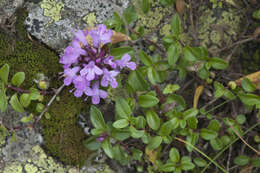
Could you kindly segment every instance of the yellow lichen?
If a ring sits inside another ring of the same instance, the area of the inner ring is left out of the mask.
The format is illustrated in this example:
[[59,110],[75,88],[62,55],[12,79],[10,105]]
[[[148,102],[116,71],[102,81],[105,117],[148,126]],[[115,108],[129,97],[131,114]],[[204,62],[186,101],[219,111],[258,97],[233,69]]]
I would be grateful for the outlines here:
[[90,13],[84,17],[83,20],[87,23],[89,27],[94,27],[97,21],[96,22],[96,17],[95,13]]
[[169,24],[165,24],[167,25],[164,25],[160,31],[160,34],[163,36],[169,35],[171,31],[171,25]]
[[26,164],[24,167],[25,171],[28,173],[37,173],[38,170],[37,167],[36,167],[32,164]]
[[56,2],[56,0],[43,0],[40,5],[43,10],[44,8],[44,15],[49,17],[53,20],[51,22],[55,21],[59,21],[61,18],[61,12],[64,7],[64,4],[60,1]]
[[11,162],[13,163],[8,163],[10,164],[6,165],[4,170],[3,173],[23,173],[23,169],[21,164],[17,162]]

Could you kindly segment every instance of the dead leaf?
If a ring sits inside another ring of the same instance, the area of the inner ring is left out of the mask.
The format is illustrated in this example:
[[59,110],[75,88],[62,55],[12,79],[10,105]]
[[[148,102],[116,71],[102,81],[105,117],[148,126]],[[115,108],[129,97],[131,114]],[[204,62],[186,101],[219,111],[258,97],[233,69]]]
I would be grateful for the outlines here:
[[235,83],[239,86],[240,86],[242,81],[244,78],[248,78],[255,86],[256,88],[260,90],[260,71],[253,73],[238,79],[239,80],[235,80]]
[[154,164],[157,159],[158,152],[156,150],[152,150],[148,149],[148,147],[145,148],[145,153],[148,157],[148,160],[152,163]]
[[197,108],[199,97],[200,99],[200,96],[202,93],[204,89],[204,87],[205,86],[201,85],[197,87],[195,91],[193,102],[193,107],[196,108]]
[[258,4],[257,3],[257,0],[251,0],[251,4],[254,5]]
[[176,9],[180,16],[182,16],[185,10],[185,1],[183,0],[176,0]]
[[113,31],[113,34],[111,38],[112,42],[112,44],[118,43],[119,42],[131,40],[132,39],[128,36],[122,33]]
[[260,27],[257,27],[255,31],[254,32],[253,37],[256,39],[260,34]]
[[252,165],[248,165],[250,166],[247,166],[243,168],[242,167],[242,171],[241,169],[239,173],[252,173],[253,166]]

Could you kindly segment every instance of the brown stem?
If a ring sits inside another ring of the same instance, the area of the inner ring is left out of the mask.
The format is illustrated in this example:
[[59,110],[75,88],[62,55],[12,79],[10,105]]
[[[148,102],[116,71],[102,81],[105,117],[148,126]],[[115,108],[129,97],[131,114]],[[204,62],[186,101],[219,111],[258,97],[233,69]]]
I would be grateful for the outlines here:
[[166,101],[166,100],[160,89],[158,85],[155,85],[154,87],[157,94],[159,98],[161,104],[165,103]]

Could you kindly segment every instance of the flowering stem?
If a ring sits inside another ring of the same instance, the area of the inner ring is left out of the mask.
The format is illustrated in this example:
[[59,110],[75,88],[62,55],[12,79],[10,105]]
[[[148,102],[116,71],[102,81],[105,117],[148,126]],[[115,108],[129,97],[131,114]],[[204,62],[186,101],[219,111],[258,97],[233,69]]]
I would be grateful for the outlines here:
[[[10,85],[6,85],[6,88],[9,89],[13,90],[18,93],[31,93],[31,91],[29,90],[25,90],[21,88],[12,86]],[[50,91],[47,91],[44,90],[40,91],[40,94],[43,95],[51,94],[54,92]]]

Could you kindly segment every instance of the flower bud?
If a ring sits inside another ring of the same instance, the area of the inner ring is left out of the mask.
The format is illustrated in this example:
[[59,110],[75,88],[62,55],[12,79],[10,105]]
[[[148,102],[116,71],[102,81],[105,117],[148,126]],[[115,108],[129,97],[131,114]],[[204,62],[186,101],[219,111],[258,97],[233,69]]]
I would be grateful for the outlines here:
[[237,85],[234,81],[230,81],[228,84],[228,85],[232,90],[236,89]]
[[39,81],[38,85],[39,89],[46,90],[47,90],[49,86],[49,82],[41,80],[42,81]]

